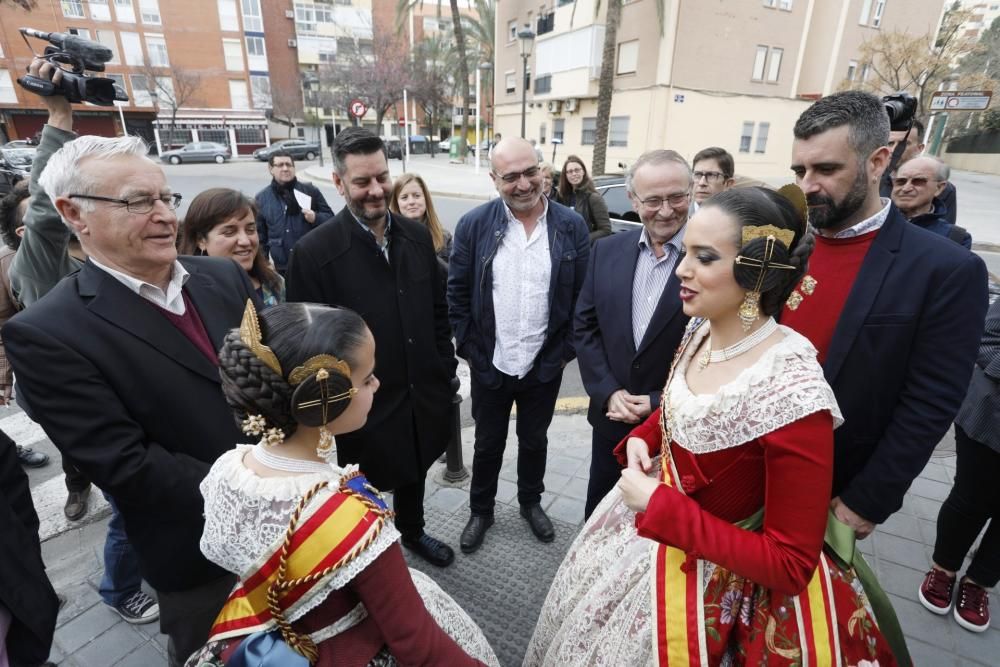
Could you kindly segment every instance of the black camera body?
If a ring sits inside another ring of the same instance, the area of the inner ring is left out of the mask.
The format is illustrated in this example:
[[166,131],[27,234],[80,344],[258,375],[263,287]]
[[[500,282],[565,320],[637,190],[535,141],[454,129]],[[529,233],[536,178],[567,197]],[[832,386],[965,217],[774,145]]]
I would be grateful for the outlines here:
[[891,131],[907,131],[911,126],[917,110],[917,102],[916,98],[905,92],[901,91],[893,95],[884,96],[882,100],[891,125]]
[[[43,32],[28,28],[20,28],[22,35],[47,40],[51,45],[45,48],[43,56],[48,62],[62,70],[62,76],[59,85],[43,78],[27,75],[16,80],[22,87],[41,96],[62,96],[72,103],[88,102],[100,106],[113,106],[115,101],[129,101],[126,92],[110,78],[96,77],[86,74],[86,70],[100,72],[105,70],[105,65],[113,56],[111,50],[99,43],[72,34]],[[61,65],[69,65],[69,70]]]

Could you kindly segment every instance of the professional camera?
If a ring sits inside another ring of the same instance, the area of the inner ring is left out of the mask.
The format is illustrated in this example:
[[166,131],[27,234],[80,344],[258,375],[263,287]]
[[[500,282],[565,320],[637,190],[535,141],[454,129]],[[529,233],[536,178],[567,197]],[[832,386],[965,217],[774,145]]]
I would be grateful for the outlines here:
[[890,120],[892,131],[907,131],[910,127],[917,109],[917,102],[916,98],[909,94],[901,91],[893,95],[884,96],[882,100],[885,106],[886,112]]
[[[129,101],[126,92],[110,78],[96,77],[86,74],[87,70],[101,72],[105,70],[105,64],[113,58],[112,50],[99,43],[71,34],[38,31],[30,28],[19,28],[26,41],[29,36],[47,41],[52,45],[46,47],[42,56],[52,65],[62,70],[62,77],[59,85],[43,78],[27,75],[16,80],[22,87],[41,96],[62,96],[72,103],[88,102],[101,106],[113,106],[114,101]],[[69,70],[61,65],[69,65]]]

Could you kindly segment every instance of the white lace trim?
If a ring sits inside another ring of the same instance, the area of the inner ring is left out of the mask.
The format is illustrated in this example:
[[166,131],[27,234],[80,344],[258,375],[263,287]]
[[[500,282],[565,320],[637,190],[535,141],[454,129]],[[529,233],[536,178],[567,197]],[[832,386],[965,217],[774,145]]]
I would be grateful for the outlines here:
[[[252,445],[240,445],[219,458],[199,487],[205,499],[205,526],[200,544],[203,554],[211,561],[242,578],[259,568],[284,538],[292,514],[302,496],[317,483],[328,481],[332,489],[338,489],[342,476],[356,467],[341,468],[331,467],[330,473],[315,473],[277,477],[261,477],[245,467],[242,460]],[[372,544],[349,564],[329,575],[311,593],[304,596],[290,607],[286,615],[292,622],[323,602],[331,591],[342,588],[399,539],[399,532],[387,521]],[[309,505],[325,501],[330,491],[318,493]]]
[[829,410],[833,416],[835,429],[844,421],[833,392],[825,379],[814,348],[808,339],[787,327],[778,326],[785,338],[766,350],[759,360],[713,394],[697,395],[691,392],[685,378],[685,372],[700,342],[708,333],[708,327],[704,326],[694,334],[677,366],[673,380],[668,390],[671,437],[678,445],[695,454],[709,453],[738,446],[763,436],[818,411]]
[[332,624],[310,634],[310,638],[317,644],[325,640],[340,634],[362,622],[368,615],[367,611],[363,603],[359,603],[345,615],[338,619]]

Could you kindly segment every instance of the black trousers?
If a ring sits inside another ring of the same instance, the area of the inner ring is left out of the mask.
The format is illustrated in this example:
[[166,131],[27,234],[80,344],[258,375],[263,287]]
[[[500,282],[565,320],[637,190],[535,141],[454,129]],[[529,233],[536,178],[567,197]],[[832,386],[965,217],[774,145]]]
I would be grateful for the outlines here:
[[65,484],[68,492],[78,492],[83,491],[90,486],[90,481],[85,474],[78,469],[64,457],[62,457],[62,468],[65,474]]
[[412,539],[419,538],[423,531],[424,525],[424,510],[423,506],[426,474],[417,481],[410,484],[400,486],[393,491],[393,508],[395,512],[395,525],[403,538]]
[[947,570],[959,571],[967,554],[986,523],[990,524],[985,533],[966,575],[976,583],[987,588],[995,586],[1000,580],[1000,529],[995,520],[1000,514],[1000,453],[969,437],[960,426],[955,425],[957,456],[955,483],[948,497],[942,505],[937,522],[937,532],[933,561]]
[[160,615],[160,631],[168,636],[168,667],[181,667],[193,653],[201,649],[206,642],[212,626],[218,614],[232,590],[237,580],[236,575],[228,574],[218,579],[186,591],[163,592],[157,591]]
[[543,490],[547,451],[547,429],[551,423],[562,377],[562,372],[548,382],[539,382],[536,369],[532,369],[523,379],[503,374],[498,388],[487,388],[473,377],[471,383],[472,414],[476,423],[472,478],[470,493],[470,507],[472,514],[492,515],[508,432],[512,405],[517,405],[516,430],[518,441],[517,474],[518,502],[523,506],[539,504]]
[[585,520],[588,519],[598,504],[614,487],[621,475],[622,467],[614,456],[613,451],[620,439],[612,439],[605,436],[594,429],[592,436],[592,450],[590,470],[585,508]]

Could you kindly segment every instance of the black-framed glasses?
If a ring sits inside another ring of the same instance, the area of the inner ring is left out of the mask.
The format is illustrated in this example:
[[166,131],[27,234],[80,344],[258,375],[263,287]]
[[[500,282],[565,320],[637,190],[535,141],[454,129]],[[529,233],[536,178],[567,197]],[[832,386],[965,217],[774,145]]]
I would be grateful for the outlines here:
[[519,181],[523,177],[529,179],[534,178],[540,172],[540,168],[537,165],[520,172],[513,172],[502,175],[495,172],[493,172],[496,177],[508,184],[513,184]]
[[665,197],[660,197],[656,196],[643,199],[638,199],[637,193],[631,193],[636,197],[637,201],[645,208],[650,211],[656,211],[663,207],[664,202],[668,203],[671,207],[679,207],[686,203],[689,199],[690,193],[686,192],[672,194]]
[[903,187],[907,185],[907,183],[912,183],[914,187],[921,187],[926,186],[929,181],[932,180],[925,177],[918,177],[909,178],[899,177],[892,179],[893,185],[896,187]]
[[714,182],[725,179],[727,177],[724,173],[716,171],[694,171],[692,174],[695,181],[699,181],[704,178],[708,182]]
[[178,208],[183,196],[179,193],[172,193],[172,194],[156,197],[147,196],[137,197],[130,200],[100,196],[81,194],[69,194],[67,197],[107,202],[125,206],[128,212],[135,214],[146,214],[152,211],[157,201],[161,202],[170,210],[174,210]]

